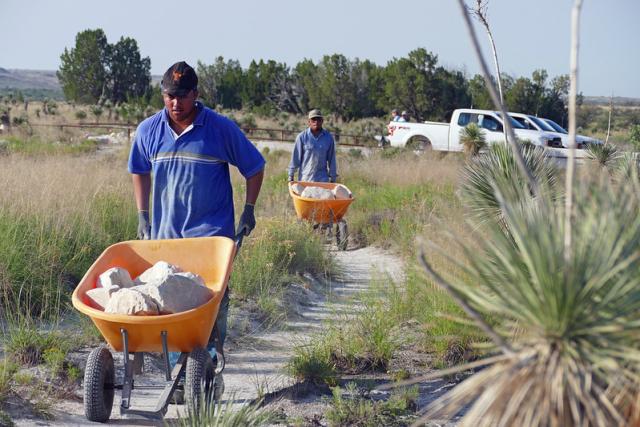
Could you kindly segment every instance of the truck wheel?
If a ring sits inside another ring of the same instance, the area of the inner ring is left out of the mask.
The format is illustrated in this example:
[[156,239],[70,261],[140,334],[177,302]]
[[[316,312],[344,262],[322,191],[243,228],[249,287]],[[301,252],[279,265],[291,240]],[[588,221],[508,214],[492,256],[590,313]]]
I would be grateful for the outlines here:
[[430,149],[431,147],[430,141],[426,137],[414,136],[409,139],[406,144],[406,148],[413,150],[424,151]]
[[215,372],[213,361],[208,351],[198,347],[191,351],[187,359],[185,381],[185,401],[189,408],[192,408],[197,414],[200,409],[201,401],[206,405],[212,403],[213,384]]
[[347,249],[348,241],[348,229],[346,221],[340,221],[336,227],[336,243],[339,250],[344,251]]
[[88,357],[84,377],[84,402],[85,416],[89,421],[98,422],[105,422],[109,419],[112,409],[114,397],[114,385],[115,381],[114,362],[111,352],[106,347],[102,346],[93,350]]

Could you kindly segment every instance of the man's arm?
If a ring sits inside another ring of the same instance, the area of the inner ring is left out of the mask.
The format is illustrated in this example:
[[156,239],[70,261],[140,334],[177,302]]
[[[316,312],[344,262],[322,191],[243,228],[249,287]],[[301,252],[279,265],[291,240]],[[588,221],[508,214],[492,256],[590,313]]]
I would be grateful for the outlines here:
[[330,182],[336,182],[337,176],[337,171],[336,152],[335,141],[332,137],[332,142],[329,149],[328,156],[329,170]]
[[288,169],[288,176],[289,180],[293,180],[295,178],[294,176],[297,169],[300,168],[302,161],[302,144],[301,139],[299,134],[295,142],[290,162]]
[[254,212],[254,207],[261,189],[264,174],[264,170],[261,171],[246,179],[246,202],[238,224],[237,233],[241,233],[248,236],[255,227],[256,223]]
[[132,174],[134,194],[136,205],[138,211],[149,211],[149,201],[151,185],[151,179],[150,174]]
[[260,171],[251,177],[246,179],[246,203],[254,206],[256,202],[261,189],[261,187],[264,175],[264,170]]

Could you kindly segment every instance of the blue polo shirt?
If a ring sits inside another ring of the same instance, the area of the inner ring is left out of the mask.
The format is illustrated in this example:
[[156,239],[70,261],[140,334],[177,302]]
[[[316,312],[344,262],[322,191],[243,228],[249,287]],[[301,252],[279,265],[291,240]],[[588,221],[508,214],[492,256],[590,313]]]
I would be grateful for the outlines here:
[[261,154],[232,121],[197,102],[198,112],[193,123],[193,128],[176,138],[169,124],[168,113],[165,109],[146,119],[138,126],[128,161],[128,171],[133,174],[152,174],[151,227],[151,239],[213,236],[217,235],[233,237],[235,232],[233,197],[229,168],[230,164],[236,167],[245,178],[249,178],[264,169],[265,161]]
[[297,169],[299,169],[298,180],[303,181],[324,182],[328,182],[331,177],[335,181],[337,175],[335,145],[333,137],[328,131],[324,129],[315,137],[309,127],[297,136],[294,148],[288,170],[288,176],[293,177]]

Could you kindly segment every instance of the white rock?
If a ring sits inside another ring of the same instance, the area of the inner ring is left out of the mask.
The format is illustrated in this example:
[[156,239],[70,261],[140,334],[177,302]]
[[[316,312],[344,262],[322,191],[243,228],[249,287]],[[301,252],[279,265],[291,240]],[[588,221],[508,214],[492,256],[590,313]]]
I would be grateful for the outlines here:
[[168,263],[164,261],[159,261],[144,272],[134,280],[135,285],[140,285],[149,283],[154,282],[154,283],[163,281],[170,275],[175,273],[182,272],[181,268],[177,266]]
[[307,186],[301,194],[301,197],[314,199],[325,200],[330,200],[335,199],[335,197],[331,190],[325,188],[312,186]]
[[158,306],[154,300],[149,296],[138,291],[134,288],[123,288],[113,293],[105,307],[104,312],[114,314],[139,315],[155,315],[159,314]]
[[105,311],[104,310],[108,302],[110,297],[109,290],[101,287],[97,287],[86,292],[86,295],[89,301],[89,305],[93,308],[101,310]]
[[135,285],[134,284],[129,273],[126,269],[119,267],[115,267],[107,270],[100,275],[97,282],[97,287],[107,289],[110,295],[122,288],[129,288]]
[[160,282],[152,282],[132,288],[141,293],[147,295],[155,301],[161,314],[168,314],[177,313],[195,308],[207,302],[213,295],[213,291],[206,287],[183,275],[174,274],[170,275]]
[[336,199],[348,199],[352,198],[352,194],[344,185],[340,184],[337,184],[332,191]]
[[300,196],[305,188],[304,186],[298,183],[296,183],[291,185],[291,188],[294,193]]
[[201,286],[206,286],[204,279],[199,275],[191,272],[178,272],[180,273],[175,273],[175,275],[186,277],[190,279]]

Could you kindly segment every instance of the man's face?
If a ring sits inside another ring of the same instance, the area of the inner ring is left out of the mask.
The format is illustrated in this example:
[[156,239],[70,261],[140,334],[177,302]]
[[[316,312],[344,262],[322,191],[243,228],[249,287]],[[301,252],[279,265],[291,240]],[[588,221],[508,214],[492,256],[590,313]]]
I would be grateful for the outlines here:
[[308,121],[310,129],[314,132],[316,132],[322,130],[323,118],[317,117],[313,118],[308,120]]
[[182,96],[178,96],[165,93],[163,96],[164,104],[168,112],[171,119],[176,122],[181,123],[192,118],[195,107],[195,101],[197,98],[198,94],[197,90],[192,90]]

